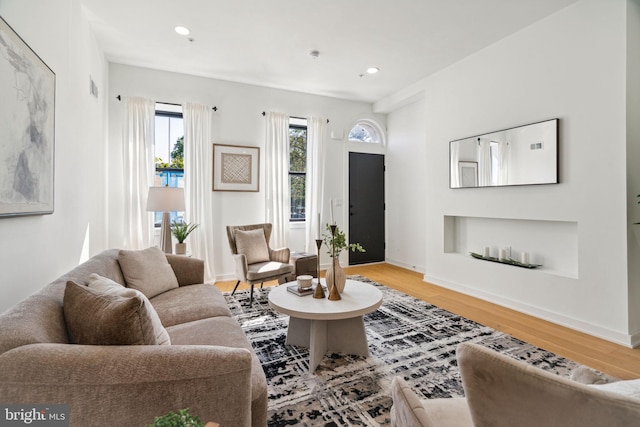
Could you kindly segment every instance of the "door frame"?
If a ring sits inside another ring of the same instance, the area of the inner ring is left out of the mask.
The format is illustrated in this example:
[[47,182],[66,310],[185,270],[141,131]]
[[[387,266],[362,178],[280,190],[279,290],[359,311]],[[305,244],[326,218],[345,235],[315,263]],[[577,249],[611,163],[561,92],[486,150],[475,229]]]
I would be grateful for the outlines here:
[[[350,175],[349,160],[350,153],[373,154],[381,155],[385,157],[385,167],[386,165],[386,136],[383,136],[383,141],[380,143],[366,143],[350,141],[348,139],[348,135],[345,135],[346,141],[344,152],[344,182],[343,191],[345,203],[344,213],[345,211],[345,227],[344,231],[347,237],[347,242],[350,234],[349,223],[349,211],[348,207],[351,201],[349,199],[349,179]],[[384,219],[385,233],[384,238],[386,243],[387,237],[387,230],[388,228],[386,210],[385,208]],[[387,191],[386,180],[385,178],[384,198],[387,199]],[[347,255],[346,264],[348,265],[348,257]],[[386,259],[386,247],[385,249],[385,261]],[[381,126],[375,121],[380,129]],[[367,265],[365,264],[357,264],[360,265]]]

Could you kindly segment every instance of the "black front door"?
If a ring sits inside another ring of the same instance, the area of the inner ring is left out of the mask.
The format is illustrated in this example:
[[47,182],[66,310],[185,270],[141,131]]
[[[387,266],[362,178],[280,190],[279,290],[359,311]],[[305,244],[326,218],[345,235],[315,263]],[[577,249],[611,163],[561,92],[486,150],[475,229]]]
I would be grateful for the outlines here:
[[385,213],[384,190],[384,155],[349,152],[349,234],[348,243],[360,243],[367,251],[362,253],[349,251],[349,265],[385,261]]

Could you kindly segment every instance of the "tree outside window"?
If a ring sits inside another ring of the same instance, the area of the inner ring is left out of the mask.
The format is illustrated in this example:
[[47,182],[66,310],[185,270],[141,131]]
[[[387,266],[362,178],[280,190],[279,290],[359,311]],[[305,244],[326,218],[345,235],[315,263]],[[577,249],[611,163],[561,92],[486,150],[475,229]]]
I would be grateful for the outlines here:
[[306,172],[307,154],[307,127],[302,125],[290,125],[289,132],[289,175],[290,197],[290,221],[305,221],[305,215]]

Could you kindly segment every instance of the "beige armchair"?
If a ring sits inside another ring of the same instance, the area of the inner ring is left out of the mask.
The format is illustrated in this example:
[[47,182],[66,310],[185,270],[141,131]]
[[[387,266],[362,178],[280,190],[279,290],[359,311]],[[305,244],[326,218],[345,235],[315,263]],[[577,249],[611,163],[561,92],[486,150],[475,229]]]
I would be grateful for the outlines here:
[[562,377],[475,344],[463,343],[458,345],[456,353],[466,398],[449,398],[422,400],[416,396],[401,377],[395,377],[392,382],[393,405],[391,415],[391,425],[401,427],[458,427],[462,426],[477,427],[575,427],[626,426],[637,425],[640,418],[640,399],[604,390],[601,385],[588,385]]
[[227,234],[231,251],[233,255],[237,282],[232,293],[233,295],[241,281],[251,285],[250,305],[252,304],[254,284],[260,283],[262,288],[264,282],[277,279],[281,284],[293,271],[293,266],[289,264],[290,250],[285,248],[275,250],[270,248],[269,243],[272,227],[270,223],[235,226],[226,226]]

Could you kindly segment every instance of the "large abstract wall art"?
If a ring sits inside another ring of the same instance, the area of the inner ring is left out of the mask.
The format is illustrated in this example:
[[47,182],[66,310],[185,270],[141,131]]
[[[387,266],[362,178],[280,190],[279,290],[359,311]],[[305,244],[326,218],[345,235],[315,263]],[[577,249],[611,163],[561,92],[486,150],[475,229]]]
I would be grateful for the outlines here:
[[54,124],[55,102],[55,74],[0,16],[0,216],[48,214],[53,213],[54,205],[54,146],[55,128]]

